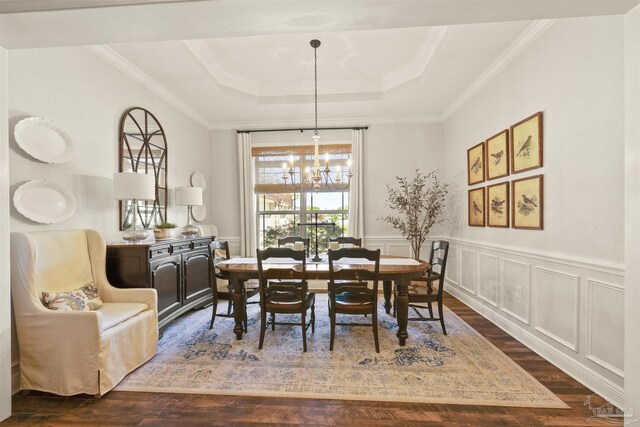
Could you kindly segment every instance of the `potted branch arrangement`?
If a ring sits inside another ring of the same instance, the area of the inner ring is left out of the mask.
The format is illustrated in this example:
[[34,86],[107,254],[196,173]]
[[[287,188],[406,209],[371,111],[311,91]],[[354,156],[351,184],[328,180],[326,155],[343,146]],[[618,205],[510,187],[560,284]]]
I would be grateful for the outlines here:
[[162,222],[155,227],[153,231],[156,240],[164,240],[168,239],[173,238],[173,230],[178,226],[175,224],[166,222]]
[[421,248],[427,238],[432,227],[437,223],[441,221],[449,186],[440,182],[437,176],[437,170],[425,174],[416,168],[415,176],[410,180],[405,177],[396,177],[397,187],[387,186],[387,206],[396,212],[396,215],[388,215],[380,219],[388,223],[394,228],[400,231],[402,235],[410,241],[414,259],[419,260]]

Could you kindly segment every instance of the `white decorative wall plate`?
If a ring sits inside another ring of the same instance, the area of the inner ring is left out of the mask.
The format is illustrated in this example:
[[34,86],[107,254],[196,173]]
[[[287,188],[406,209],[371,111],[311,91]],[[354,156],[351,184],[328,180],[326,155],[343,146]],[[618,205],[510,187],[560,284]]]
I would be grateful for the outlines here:
[[76,203],[75,198],[69,190],[47,181],[39,180],[34,180],[21,185],[15,192],[13,198],[13,202],[16,209],[24,216],[32,221],[44,224],[51,224],[63,221],[71,217],[75,211],[76,207]]
[[73,157],[75,150],[74,144],[71,138],[65,130],[55,123],[49,120],[38,117],[30,117],[22,120],[17,123],[14,129],[14,136],[19,147],[32,157],[46,163],[63,163],[69,160]]
[[197,206],[192,206],[192,216],[195,221],[199,222],[203,222],[206,217],[207,212],[206,207],[205,205],[201,205]]
[[190,181],[192,187],[198,187],[202,188],[203,192],[206,188],[206,184],[207,185],[206,179],[203,173],[198,171],[196,171],[192,173]]

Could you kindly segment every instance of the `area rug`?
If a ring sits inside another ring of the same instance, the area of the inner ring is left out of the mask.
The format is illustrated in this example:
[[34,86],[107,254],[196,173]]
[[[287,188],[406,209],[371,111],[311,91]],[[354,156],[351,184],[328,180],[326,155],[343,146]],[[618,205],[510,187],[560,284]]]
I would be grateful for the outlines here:
[[[308,332],[308,353],[302,353],[301,327],[277,326],[275,331],[267,330],[263,349],[258,351],[259,331],[259,305],[249,305],[249,332],[238,342],[233,332],[233,319],[217,317],[213,329],[209,331],[211,308],[195,311],[177,320],[165,332],[159,343],[157,356],[127,376],[114,390],[134,391],[236,395],[457,404],[555,408],[568,408],[561,400],[451,311],[444,308],[448,335],[443,335],[439,324],[434,322],[409,322],[409,338],[405,347],[399,346],[396,334],[397,326],[395,318],[385,314],[380,302],[379,317],[380,353],[375,352],[371,328],[337,326],[334,352],[329,351],[330,324],[327,313],[327,296],[319,293],[316,298],[316,333]],[[226,302],[221,302],[219,310],[226,309]],[[281,314],[277,321],[284,321],[286,316]]]

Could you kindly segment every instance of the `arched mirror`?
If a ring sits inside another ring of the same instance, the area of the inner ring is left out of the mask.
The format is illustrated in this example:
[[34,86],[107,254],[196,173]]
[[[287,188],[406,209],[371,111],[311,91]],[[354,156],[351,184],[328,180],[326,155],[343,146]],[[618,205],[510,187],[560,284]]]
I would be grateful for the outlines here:
[[120,230],[128,229],[132,222],[133,215],[138,215],[138,224],[142,224],[143,228],[152,228],[161,223],[167,221],[167,145],[166,136],[161,125],[155,116],[147,110],[139,107],[134,107],[124,112],[120,120],[119,167],[119,172],[133,172],[151,174],[155,175],[155,201],[139,201],[137,212],[132,212],[132,201],[120,201]]

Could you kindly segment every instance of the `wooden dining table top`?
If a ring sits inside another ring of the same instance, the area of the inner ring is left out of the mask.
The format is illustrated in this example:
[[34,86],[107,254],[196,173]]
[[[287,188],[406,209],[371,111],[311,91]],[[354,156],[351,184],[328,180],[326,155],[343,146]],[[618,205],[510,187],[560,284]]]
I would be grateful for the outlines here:
[[[382,255],[378,272],[382,276],[388,275],[392,276],[399,275],[424,273],[429,267],[429,263],[421,260],[412,264],[413,258],[387,255]],[[216,266],[224,271],[231,273],[258,274],[257,258],[253,258],[233,258],[228,261],[222,261]],[[328,278],[329,270],[328,260],[325,256],[322,261],[318,262],[306,261],[306,273],[310,276],[320,279]],[[373,262],[365,263],[337,263],[336,271],[348,269],[355,270],[369,270],[373,268]],[[297,270],[301,270],[301,262],[279,262],[275,263],[262,264],[266,268],[270,268],[274,266],[277,268],[292,268]]]

